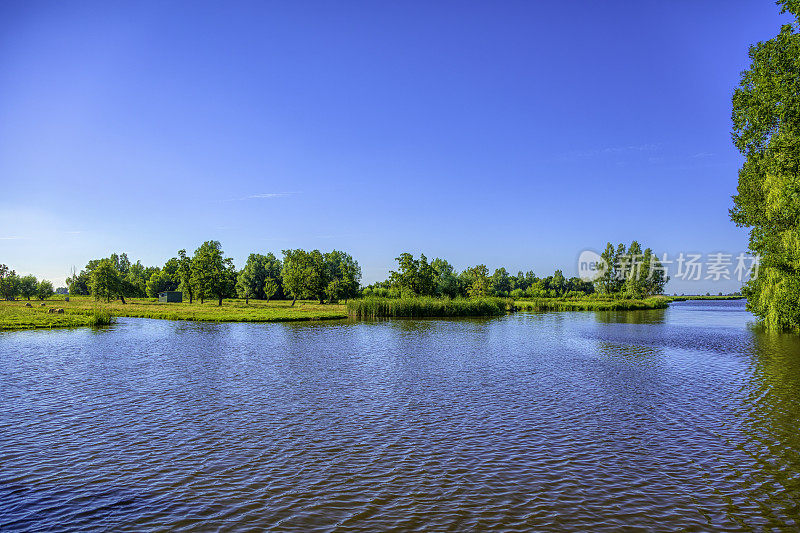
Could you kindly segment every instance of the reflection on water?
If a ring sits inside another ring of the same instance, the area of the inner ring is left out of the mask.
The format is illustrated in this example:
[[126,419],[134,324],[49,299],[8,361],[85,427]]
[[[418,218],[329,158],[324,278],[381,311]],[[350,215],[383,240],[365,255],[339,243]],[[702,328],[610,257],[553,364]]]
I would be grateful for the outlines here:
[[280,324],[221,324],[123,319],[116,326],[101,330],[0,333],[0,530],[63,529],[145,529],[428,530],[543,529],[615,531],[626,526],[652,530],[739,531],[799,529],[800,512],[800,339],[757,331],[742,302],[680,302],[665,310],[622,312],[522,313],[493,320],[413,320]]

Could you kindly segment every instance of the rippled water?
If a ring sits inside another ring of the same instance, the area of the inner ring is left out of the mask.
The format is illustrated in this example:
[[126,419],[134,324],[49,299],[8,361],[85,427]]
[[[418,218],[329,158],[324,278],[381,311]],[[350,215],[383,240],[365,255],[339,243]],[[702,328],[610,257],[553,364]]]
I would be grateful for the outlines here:
[[740,302],[684,302],[663,310],[642,312],[517,314],[497,319],[276,324],[214,324],[127,319],[108,329],[0,333],[0,530],[72,529],[161,530],[271,529],[276,530],[515,530],[548,529],[611,531],[627,526],[659,530],[797,530],[800,526],[800,341],[794,336],[761,334],[746,325],[753,320]]

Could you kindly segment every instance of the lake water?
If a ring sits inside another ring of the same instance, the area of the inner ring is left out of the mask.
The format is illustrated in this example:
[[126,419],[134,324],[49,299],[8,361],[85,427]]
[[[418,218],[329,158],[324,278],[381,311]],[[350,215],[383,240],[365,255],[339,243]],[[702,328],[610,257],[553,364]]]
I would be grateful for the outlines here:
[[0,530],[301,530],[574,530],[615,531],[625,526],[665,531],[800,530],[800,340],[794,336],[759,333],[747,325],[753,321],[741,302],[680,302],[665,310],[637,312],[520,313],[495,319],[266,324],[221,324],[123,319],[110,328],[0,333]]

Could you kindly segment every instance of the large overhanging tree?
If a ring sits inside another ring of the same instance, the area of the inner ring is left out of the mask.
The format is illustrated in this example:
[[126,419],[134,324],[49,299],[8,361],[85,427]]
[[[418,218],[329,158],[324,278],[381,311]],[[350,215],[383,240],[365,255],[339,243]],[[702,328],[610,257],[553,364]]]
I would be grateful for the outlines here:
[[748,309],[761,318],[767,328],[800,330],[800,32],[800,0],[782,0],[776,3],[799,20],[795,23],[783,26],[776,38],[750,46],[751,67],[742,74],[740,83],[733,95],[733,141],[746,159],[739,173],[739,182],[730,216],[737,225],[750,228],[750,250],[762,257],[758,274],[746,284],[744,292],[748,299]]

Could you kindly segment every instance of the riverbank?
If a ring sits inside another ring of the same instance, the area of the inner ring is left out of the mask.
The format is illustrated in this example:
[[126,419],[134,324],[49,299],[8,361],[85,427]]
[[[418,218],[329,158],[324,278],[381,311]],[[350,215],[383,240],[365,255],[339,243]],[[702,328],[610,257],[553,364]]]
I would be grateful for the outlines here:
[[680,296],[673,296],[667,297],[672,301],[704,300],[737,300],[746,299],[746,297],[739,295],[740,296],[728,295],[682,295]]
[[[344,305],[336,304],[320,304],[309,301],[299,301],[292,307],[290,301],[274,301],[268,302],[253,300],[246,304],[244,300],[223,300],[223,306],[218,306],[216,301],[185,303],[159,303],[156,299],[127,298],[124,305],[120,301],[100,302],[89,296],[72,296],[69,301],[56,297],[43,301],[0,301],[0,330],[54,328],[99,325],[96,316],[100,313],[115,317],[131,317],[176,320],[222,322],[271,322],[340,319],[348,317]],[[49,309],[63,309],[63,313],[52,313]],[[32,307],[25,307],[28,302]]]
[[368,297],[348,302],[347,307],[348,315],[352,318],[380,318],[384,317],[401,318],[432,318],[455,317],[480,317],[499,316],[505,314],[511,301],[500,298],[448,299],[424,297],[412,298],[392,298]]
[[546,298],[515,300],[514,305],[518,310],[535,311],[604,311],[661,309],[668,307],[671,300],[666,297],[657,296],[638,300],[614,299],[595,299],[591,298],[575,299]]
[[[0,301],[0,330],[39,329],[105,325],[111,323],[114,317],[122,317],[219,322],[271,322],[390,317],[399,318],[430,318],[499,316],[509,311],[607,311],[663,309],[672,301],[741,299],[737,296],[659,296],[638,300],[588,298],[578,299],[546,298],[516,300],[491,297],[472,299],[402,298],[395,299],[374,297],[352,300],[347,304],[320,304],[315,301],[299,301],[292,307],[290,301],[246,301],[237,299],[223,300],[223,306],[218,306],[216,301],[185,303],[161,303],[154,299],[128,298],[125,305],[119,301],[99,302],[88,296],[72,296],[69,301],[56,297],[43,301]],[[61,313],[51,311],[62,309]]]

